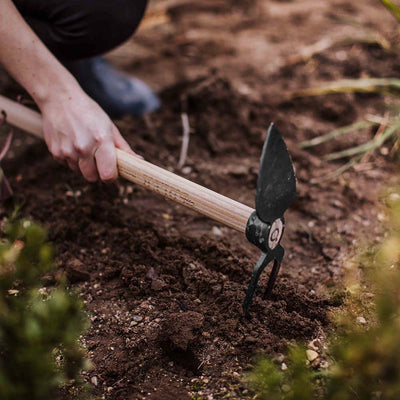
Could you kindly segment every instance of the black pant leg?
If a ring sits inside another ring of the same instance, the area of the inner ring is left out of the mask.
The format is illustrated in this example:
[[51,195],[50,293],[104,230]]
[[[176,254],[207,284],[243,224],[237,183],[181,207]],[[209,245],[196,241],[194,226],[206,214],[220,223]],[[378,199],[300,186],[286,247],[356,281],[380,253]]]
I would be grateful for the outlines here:
[[73,60],[91,57],[104,53],[119,45],[131,36],[138,26],[142,18],[147,4],[147,0],[13,0],[19,11],[28,23],[49,49],[62,61]]

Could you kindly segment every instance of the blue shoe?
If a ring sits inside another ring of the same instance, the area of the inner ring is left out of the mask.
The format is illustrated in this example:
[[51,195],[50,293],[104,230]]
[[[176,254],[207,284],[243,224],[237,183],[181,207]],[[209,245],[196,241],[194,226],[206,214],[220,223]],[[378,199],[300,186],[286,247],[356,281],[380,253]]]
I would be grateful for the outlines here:
[[125,115],[141,116],[145,114],[159,109],[161,104],[159,99],[155,93],[143,82],[136,78],[125,75],[118,71],[101,57],[91,58],[68,63],[67,67],[78,81],[85,92],[102,107],[107,114],[112,118],[120,118]]

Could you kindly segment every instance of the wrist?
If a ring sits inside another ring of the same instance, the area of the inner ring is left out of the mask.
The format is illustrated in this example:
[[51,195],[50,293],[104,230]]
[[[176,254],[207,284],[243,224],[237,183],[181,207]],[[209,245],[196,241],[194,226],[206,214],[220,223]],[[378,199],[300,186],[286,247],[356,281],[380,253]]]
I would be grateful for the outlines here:
[[48,104],[76,97],[82,90],[76,80],[67,70],[62,67],[65,70],[53,71],[49,74],[44,73],[27,89],[30,94],[40,109],[44,107]]

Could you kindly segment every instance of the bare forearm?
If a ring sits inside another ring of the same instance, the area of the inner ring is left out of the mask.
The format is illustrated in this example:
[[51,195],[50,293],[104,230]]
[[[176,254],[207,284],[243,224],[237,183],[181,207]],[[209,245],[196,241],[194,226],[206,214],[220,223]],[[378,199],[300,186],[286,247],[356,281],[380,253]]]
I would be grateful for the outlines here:
[[99,177],[104,181],[110,181],[116,179],[118,174],[117,169],[115,146],[133,153],[129,146],[110,119],[98,105],[84,93],[76,80],[46,47],[28,25],[10,0],[0,0],[0,61],[10,73],[31,95],[41,110],[43,117],[43,131],[46,144],[55,158],[75,171],[82,173],[84,177],[90,181],[96,181]]
[[15,7],[11,0],[0,0],[0,62],[9,72],[30,94],[39,105],[47,101],[51,93],[61,92],[65,94],[80,90],[79,86],[73,77],[45,46],[24,20]]

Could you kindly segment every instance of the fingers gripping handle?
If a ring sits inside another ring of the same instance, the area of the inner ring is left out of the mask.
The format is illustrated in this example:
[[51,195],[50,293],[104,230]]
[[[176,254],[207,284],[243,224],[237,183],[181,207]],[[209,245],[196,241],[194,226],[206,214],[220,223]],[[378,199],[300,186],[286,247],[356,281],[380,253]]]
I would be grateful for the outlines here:
[[[117,159],[119,174],[124,178],[148,189],[226,225],[240,232],[245,232],[248,219],[254,210],[247,206],[219,194],[200,185],[194,183],[177,175],[131,155],[117,148]],[[0,96],[0,111],[4,111],[7,116],[7,122],[38,137],[43,138],[42,129],[42,120],[40,114],[20,104]]]

